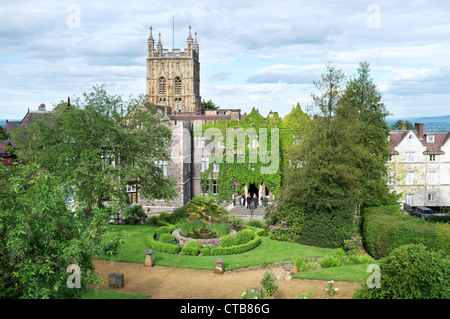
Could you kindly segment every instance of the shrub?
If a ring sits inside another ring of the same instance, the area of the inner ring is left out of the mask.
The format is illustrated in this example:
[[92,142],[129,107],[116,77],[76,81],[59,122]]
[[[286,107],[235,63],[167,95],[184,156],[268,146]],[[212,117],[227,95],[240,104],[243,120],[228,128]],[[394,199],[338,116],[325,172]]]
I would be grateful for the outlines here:
[[167,212],[160,212],[159,215],[159,220],[164,221],[170,223],[170,214]]
[[238,245],[226,247],[212,247],[210,251],[210,255],[212,256],[217,255],[227,255],[236,254],[251,250],[258,246],[261,242],[261,238],[255,234],[255,238],[251,240],[245,244]]
[[146,224],[152,225],[153,226],[157,226],[158,224],[158,216],[153,215],[146,217]]
[[197,256],[202,248],[202,246],[199,242],[195,241],[188,241],[182,249],[183,256],[184,255],[186,255]]
[[352,236],[350,237],[352,238],[344,240],[344,248],[345,252],[349,255],[357,255],[360,253],[362,245],[362,241],[360,237],[356,237]]
[[221,247],[229,247],[238,245],[238,238],[234,235],[225,235],[221,240]]
[[355,299],[450,299],[450,259],[445,256],[442,252],[436,252],[428,250],[424,245],[408,244],[399,247],[395,249],[384,259],[380,260],[381,276],[381,288],[369,288],[365,282],[361,289],[356,292],[354,296]]
[[264,226],[262,222],[258,220],[252,219],[246,222],[247,226],[249,226],[257,228],[263,228]]
[[170,226],[162,226],[157,228],[155,232],[156,235],[158,239],[159,239],[161,235],[166,234],[171,234],[176,228],[176,226],[172,225]]
[[390,207],[384,206],[382,207],[374,207],[366,208],[363,212],[362,234],[364,239],[365,246],[370,255],[377,259],[385,257],[396,248],[408,244],[422,244],[426,246],[431,250],[436,251],[443,250],[447,255],[450,254],[450,225],[439,223],[429,223],[424,220],[406,216],[400,211],[398,207]]
[[172,235],[168,233],[165,233],[161,235],[159,239],[160,242],[171,244],[175,244],[176,242],[175,237]]
[[165,243],[155,240],[155,234],[151,233],[148,237],[148,243],[151,248],[157,251],[174,254],[178,254],[180,250],[180,246],[176,244],[171,244]]
[[145,217],[145,213],[141,205],[133,205],[125,209],[123,213],[124,217],[124,223],[128,225],[135,225],[140,224],[144,217]]
[[273,273],[269,272],[265,272],[264,276],[260,283],[263,287],[265,291],[265,293],[268,297],[272,297],[276,292],[278,290],[278,286],[276,284],[275,286],[276,277]]
[[292,228],[287,226],[287,223],[284,221],[279,222],[281,223],[271,226],[269,226],[268,235],[270,239],[280,241],[293,242],[297,242],[298,240],[298,236],[296,232],[292,231]]
[[319,262],[320,266],[323,268],[336,267],[341,265],[341,259],[332,255],[325,255]]
[[244,244],[250,241],[255,238],[255,232],[250,229],[244,229],[242,230],[237,232],[235,236],[236,237],[238,242],[237,244],[240,245]]
[[294,265],[297,270],[297,272],[300,271],[305,271],[306,269],[307,259],[304,257],[298,256],[300,257],[296,257],[296,259],[294,261]]

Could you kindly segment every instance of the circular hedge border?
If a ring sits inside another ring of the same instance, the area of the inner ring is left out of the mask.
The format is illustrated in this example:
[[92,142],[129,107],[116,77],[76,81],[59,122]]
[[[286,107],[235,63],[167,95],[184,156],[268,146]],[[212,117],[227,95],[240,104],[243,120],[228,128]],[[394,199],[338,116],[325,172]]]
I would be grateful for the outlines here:
[[[252,238],[245,243],[227,247],[214,246],[210,245],[204,248],[200,248],[192,250],[192,247],[188,247],[183,254],[193,255],[197,256],[200,252],[204,256],[208,256],[229,255],[242,253],[254,249],[261,243],[261,239],[257,232],[256,232],[250,228],[246,228],[233,235],[227,235],[230,236],[238,236],[239,232],[244,232]],[[166,233],[172,233],[178,226],[168,224],[163,226],[158,227],[154,233],[149,234],[148,239],[148,243],[153,250],[166,253],[177,254],[180,252],[181,248],[178,244],[165,243],[158,240],[158,237]]]

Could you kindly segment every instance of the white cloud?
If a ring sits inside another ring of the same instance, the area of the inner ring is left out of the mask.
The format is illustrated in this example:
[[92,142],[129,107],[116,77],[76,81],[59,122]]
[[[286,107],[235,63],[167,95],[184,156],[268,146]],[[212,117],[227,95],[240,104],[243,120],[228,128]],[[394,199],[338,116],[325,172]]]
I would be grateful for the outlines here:
[[[173,39],[177,48],[184,48],[189,24],[197,32],[200,45],[201,79],[201,97],[226,108],[259,106],[267,112],[272,109],[286,115],[297,101],[306,106],[314,89],[311,81],[319,79],[329,61],[345,71],[347,75],[353,75],[359,62],[366,61],[370,63],[374,80],[382,91],[387,109],[396,114],[404,114],[413,111],[419,116],[448,114],[448,66],[450,26],[449,20],[450,4],[442,1],[396,3],[383,0],[375,3],[380,9],[380,28],[370,28],[367,23],[371,13],[366,10],[372,1],[292,1],[220,0],[151,2],[145,1],[117,1],[99,2],[83,0],[52,1],[48,0],[29,1],[21,0],[2,4],[0,8],[0,100],[0,118],[21,118],[29,107],[34,108],[42,102],[48,104],[87,91],[96,83],[106,83],[111,94],[137,95],[145,92],[145,64],[149,26],[153,26],[154,38],[161,31],[164,48],[171,49]],[[71,13],[67,10],[72,3],[79,7],[80,28],[70,28],[67,21]],[[173,16],[176,21],[172,35]]]

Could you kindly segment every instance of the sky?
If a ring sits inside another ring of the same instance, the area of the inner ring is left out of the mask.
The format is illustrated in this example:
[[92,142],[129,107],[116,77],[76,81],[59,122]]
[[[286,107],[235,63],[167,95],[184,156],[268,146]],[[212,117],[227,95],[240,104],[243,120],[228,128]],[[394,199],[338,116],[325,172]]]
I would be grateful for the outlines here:
[[193,32],[197,32],[200,51],[200,94],[203,100],[211,100],[221,108],[239,108],[243,114],[255,107],[265,116],[272,109],[285,117],[298,102],[305,111],[312,103],[311,94],[318,93],[313,81],[318,81],[329,63],[342,70],[349,80],[355,76],[360,62],[369,62],[372,78],[383,97],[382,101],[393,118],[449,115],[450,108],[450,1],[336,1],[326,0],[304,1],[226,0],[156,1],[36,0],[0,1],[0,119],[22,119],[29,109],[35,110],[43,102],[49,110],[62,100],[81,96],[97,84],[104,83],[109,94],[135,97],[146,92],[147,41],[151,25],[155,39],[160,32],[163,49],[185,48],[190,24]]

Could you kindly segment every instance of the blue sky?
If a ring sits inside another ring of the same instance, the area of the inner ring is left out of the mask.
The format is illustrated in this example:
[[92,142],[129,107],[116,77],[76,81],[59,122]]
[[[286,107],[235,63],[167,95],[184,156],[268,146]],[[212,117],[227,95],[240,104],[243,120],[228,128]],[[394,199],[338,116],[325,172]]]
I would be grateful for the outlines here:
[[[99,83],[106,83],[109,94],[137,95],[145,93],[145,69],[149,29],[152,25],[154,37],[161,31],[163,47],[171,50],[173,37],[176,48],[184,49],[190,24],[193,32],[197,32],[200,49],[201,77],[200,92],[203,100],[211,100],[222,108],[240,108],[244,114],[256,106],[264,116],[271,110],[278,111],[284,117],[297,102],[305,109],[311,104],[311,94],[317,92],[313,84],[325,70],[328,62],[343,70],[348,77],[354,76],[359,62],[366,61],[370,64],[373,78],[383,96],[383,102],[394,117],[450,115],[450,3],[446,1],[307,1],[218,1],[214,0],[196,1],[88,1],[18,0],[0,4],[0,118],[21,119],[29,109],[36,109],[41,102],[49,108],[68,97],[80,96]],[[174,17],[175,33],[171,32]]]

